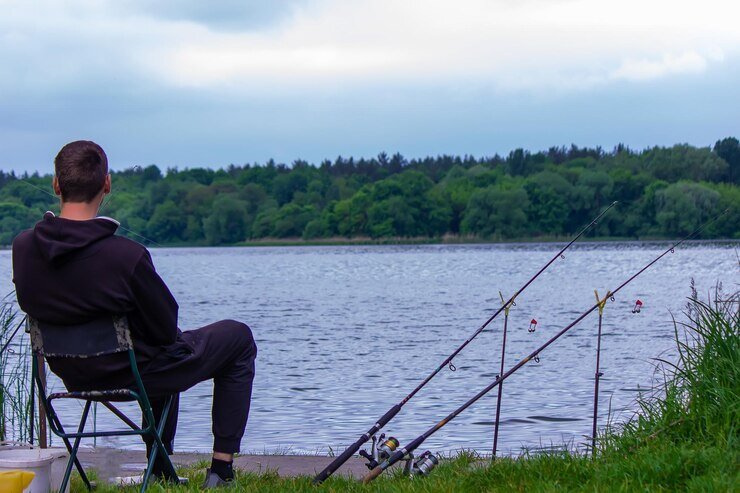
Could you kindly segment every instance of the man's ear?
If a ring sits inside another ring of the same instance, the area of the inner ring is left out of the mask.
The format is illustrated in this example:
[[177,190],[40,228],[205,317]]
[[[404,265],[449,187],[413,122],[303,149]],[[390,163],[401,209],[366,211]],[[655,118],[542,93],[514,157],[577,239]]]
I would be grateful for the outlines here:
[[62,197],[61,196],[61,191],[58,180],[56,176],[55,177],[54,175],[52,184],[55,195]]
[[109,194],[111,191],[111,177],[110,173],[106,175],[106,177],[104,185],[104,194]]

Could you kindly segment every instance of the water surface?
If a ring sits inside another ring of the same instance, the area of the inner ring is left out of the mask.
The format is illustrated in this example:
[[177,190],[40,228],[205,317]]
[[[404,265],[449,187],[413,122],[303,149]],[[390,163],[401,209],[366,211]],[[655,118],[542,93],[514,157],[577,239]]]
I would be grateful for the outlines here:
[[[244,321],[252,327],[259,349],[252,409],[242,450],[257,452],[328,453],[353,442],[466,339],[500,306],[499,290],[509,297],[562,246],[556,244],[506,244],[502,245],[362,246],[152,249],[155,264],[180,304],[180,326],[185,331],[225,317]],[[738,289],[737,243],[695,243],[671,253],[622,291],[604,312],[600,421],[627,419],[635,408],[635,398],[653,387],[656,357],[673,357],[673,316],[680,316],[693,277],[703,297],[719,281]],[[539,363],[531,362],[505,382],[499,443],[502,453],[518,453],[523,449],[566,443],[576,446],[585,442],[591,428],[597,319],[594,313],[543,353]],[[594,288],[602,294],[621,283],[667,247],[664,243],[576,244],[519,297],[509,317],[506,369],[594,304]],[[386,430],[404,442],[412,440],[495,379],[499,369],[503,314],[453,361],[457,371],[444,370],[410,402]],[[496,395],[495,390],[429,439],[425,445],[436,452],[463,449],[491,451]],[[203,383],[183,394],[176,445],[180,450],[208,450],[212,442],[210,427],[211,384]],[[0,252],[0,288],[10,292],[10,252]],[[124,447],[139,447],[135,439],[109,439],[101,443]],[[631,313],[637,298],[645,303],[640,314]],[[535,333],[526,331],[532,317],[539,321]],[[100,410],[98,427],[108,420]]]

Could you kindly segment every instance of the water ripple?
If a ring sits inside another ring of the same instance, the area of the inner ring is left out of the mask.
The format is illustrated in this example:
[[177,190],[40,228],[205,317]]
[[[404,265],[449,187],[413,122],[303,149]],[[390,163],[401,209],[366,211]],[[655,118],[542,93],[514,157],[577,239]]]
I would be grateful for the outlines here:
[[[152,253],[157,268],[180,304],[180,327],[192,329],[223,318],[238,318],[251,326],[260,349],[249,424],[241,449],[266,453],[288,447],[292,452],[326,452],[349,444],[410,391],[501,306],[498,291],[511,295],[561,247],[560,243],[494,245],[349,246],[293,248],[198,248],[154,249]],[[682,312],[692,276],[703,293],[738,269],[732,244],[697,244],[665,257],[607,305],[604,316],[601,363],[603,373],[599,423],[605,424],[610,404],[614,421],[629,419],[636,408],[635,397],[652,393],[655,357],[674,357],[672,314]],[[591,426],[597,318],[591,316],[542,353],[540,364],[531,362],[504,383],[499,442],[500,454],[538,449],[542,443],[584,442]],[[667,247],[667,243],[579,243],[519,296],[509,316],[506,363],[508,369],[594,303],[594,288],[602,292],[614,287]],[[499,370],[503,316],[455,358],[456,373],[446,368],[404,408],[385,430],[404,442],[416,437],[493,381]],[[425,442],[431,450],[448,451],[464,448],[490,452],[498,390],[494,390]],[[177,449],[207,450],[212,442],[210,416],[212,385],[205,381],[182,395]],[[11,292],[10,252],[0,250],[0,286]],[[97,441],[120,447],[142,447],[135,438]],[[630,313],[637,298],[646,303],[640,315]],[[533,316],[540,322],[535,333],[526,331]],[[60,410],[65,417],[80,407],[73,405]],[[61,382],[51,380],[52,386],[61,391]],[[98,421],[107,420],[101,410]]]

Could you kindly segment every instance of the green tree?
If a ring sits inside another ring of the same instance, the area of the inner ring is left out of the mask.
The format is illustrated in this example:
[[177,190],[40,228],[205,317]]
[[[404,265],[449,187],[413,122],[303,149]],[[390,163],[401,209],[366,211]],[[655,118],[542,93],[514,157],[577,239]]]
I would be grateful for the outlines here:
[[291,172],[279,175],[273,180],[273,195],[281,206],[292,201],[295,193],[305,191],[308,183],[308,179],[305,173],[303,173],[296,171]]
[[529,222],[528,229],[535,234],[564,234],[571,208],[567,200],[572,194],[573,186],[560,175],[551,171],[544,171],[532,176],[525,181],[524,189],[529,199],[529,206],[526,212]]
[[668,148],[656,147],[646,152],[642,158],[645,166],[656,178],[672,182],[682,180],[705,181],[721,181],[726,178],[729,172],[729,164],[708,148],[698,148],[685,144],[678,144]]
[[254,215],[264,205],[268,199],[268,195],[264,188],[260,185],[255,183],[248,183],[239,190],[239,198],[246,202],[247,206],[247,211],[250,215]]
[[5,202],[14,202],[19,203],[28,208],[37,209],[44,211],[49,209],[52,204],[55,204],[59,201],[53,196],[51,186],[51,178],[44,179],[34,179],[14,180],[7,183],[0,191],[0,201]]
[[162,179],[162,175],[160,169],[155,165],[150,165],[143,169],[142,174],[142,178],[144,182],[153,182]]
[[157,205],[152,215],[147,224],[147,235],[152,239],[158,242],[171,242],[182,241],[184,236],[187,225],[187,217],[184,211],[171,200],[164,201],[164,203]]
[[697,183],[680,182],[668,186],[656,193],[656,221],[664,235],[672,236],[689,234],[710,218],[717,213],[717,206],[721,195],[716,191]]
[[258,213],[251,226],[251,229],[249,237],[255,239],[269,237],[272,233],[277,216],[278,210],[277,206],[265,208]]
[[293,203],[285,205],[279,209],[274,217],[274,225],[272,231],[272,236],[279,238],[298,238],[303,236],[304,229],[309,222],[317,217],[316,209],[312,206],[300,206]]
[[214,199],[211,213],[205,220],[203,226],[204,231],[207,242],[211,245],[228,244],[243,241],[247,238],[249,233],[248,226],[245,215],[246,203],[230,195],[220,195]]
[[477,234],[484,237],[491,237],[495,235],[502,238],[510,238],[520,236],[525,232],[527,217],[525,212],[529,206],[529,201],[527,193],[524,189],[503,190],[493,186],[472,193],[462,224],[462,233]]
[[333,233],[326,214],[322,214],[321,216],[313,219],[307,223],[304,229],[302,237],[305,240],[311,240],[313,239],[330,237]]
[[[684,144],[633,151],[620,144],[609,154],[599,148],[553,147],[542,153],[517,148],[504,158],[442,155],[409,160],[397,153],[382,153],[371,159],[344,157],[315,166],[299,159],[290,166],[273,162],[215,169],[168,169],[164,175],[155,164],[113,172],[113,191],[102,212],[121,221],[121,233],[145,243],[144,234],[162,243],[179,242],[219,244],[269,236],[315,238],[336,236],[411,237],[466,233],[504,237],[573,233],[614,199],[620,201],[619,214],[610,214],[598,223],[596,234],[629,237],[672,234],[697,222],[716,191],[719,197],[715,210],[731,208],[727,218],[734,218],[740,174],[740,143],[735,137],[719,139],[711,150]],[[10,240],[19,231],[32,225],[46,209],[54,210],[58,201],[48,193],[52,177],[0,171],[0,203],[17,205],[0,217],[4,242]],[[736,237],[736,222],[723,219],[705,230],[707,237]],[[688,190],[673,185],[689,181],[701,184]],[[518,218],[507,224],[506,217]]]
[[0,245],[9,245],[18,233],[33,226],[40,218],[34,211],[21,204],[5,202],[0,202]]
[[371,237],[408,237],[417,236],[417,230],[415,216],[419,211],[412,208],[407,202],[403,196],[396,195],[381,201],[373,203],[368,210],[368,229]]
[[366,186],[361,189],[349,199],[336,202],[333,208],[331,221],[335,224],[338,234],[348,237],[368,235],[368,210],[373,202],[371,195],[371,186]]
[[706,237],[721,238],[731,238],[740,239],[740,229],[738,226],[740,223],[740,187],[727,183],[713,185],[713,189],[721,195],[716,209],[719,211],[726,211],[724,215],[717,221],[707,226]]
[[737,138],[729,137],[717,141],[714,146],[713,150],[715,154],[722,159],[728,164],[728,182],[736,184],[740,184],[740,142]]
[[450,169],[443,179],[436,186],[438,200],[444,202],[449,206],[450,216],[448,230],[455,234],[460,233],[460,226],[463,216],[471,195],[475,189],[475,185],[462,166],[457,165]]

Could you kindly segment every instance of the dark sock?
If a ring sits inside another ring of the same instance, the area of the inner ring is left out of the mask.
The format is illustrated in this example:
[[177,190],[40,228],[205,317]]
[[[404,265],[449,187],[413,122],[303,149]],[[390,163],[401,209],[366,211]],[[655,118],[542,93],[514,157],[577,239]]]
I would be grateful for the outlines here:
[[225,461],[214,458],[212,458],[211,467],[211,472],[216,473],[221,479],[225,481],[229,481],[234,479],[233,465],[233,461]]

